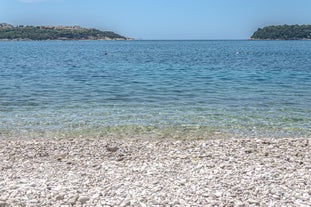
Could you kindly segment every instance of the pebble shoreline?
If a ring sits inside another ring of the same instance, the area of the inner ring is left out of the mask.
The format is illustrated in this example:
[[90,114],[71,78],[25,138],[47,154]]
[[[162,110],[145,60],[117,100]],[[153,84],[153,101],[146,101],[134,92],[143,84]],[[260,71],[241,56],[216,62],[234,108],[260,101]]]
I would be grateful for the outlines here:
[[0,139],[0,207],[71,206],[173,206],[311,206],[311,144],[308,139],[223,139],[182,141],[178,140],[115,139],[101,138],[57,139],[5,139]]

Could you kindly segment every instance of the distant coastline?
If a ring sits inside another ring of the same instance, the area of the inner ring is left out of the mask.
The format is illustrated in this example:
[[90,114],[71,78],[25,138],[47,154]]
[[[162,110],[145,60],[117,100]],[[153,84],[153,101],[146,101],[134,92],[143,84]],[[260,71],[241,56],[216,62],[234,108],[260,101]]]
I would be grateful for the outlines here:
[[5,23],[0,23],[0,41],[27,41],[38,40],[36,41],[45,40],[56,40],[60,41],[69,40],[133,40],[132,38],[128,38],[111,31],[102,31],[97,29],[91,28],[84,28],[80,26],[28,26],[21,25],[15,26]]
[[254,32],[252,36],[251,35],[250,40],[311,40],[311,25],[278,25],[276,26],[267,26],[263,28],[258,28],[258,30]]

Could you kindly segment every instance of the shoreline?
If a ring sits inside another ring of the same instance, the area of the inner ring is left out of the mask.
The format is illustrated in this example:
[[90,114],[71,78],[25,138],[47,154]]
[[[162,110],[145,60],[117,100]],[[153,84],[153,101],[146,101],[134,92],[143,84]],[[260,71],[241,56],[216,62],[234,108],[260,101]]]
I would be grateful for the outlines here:
[[254,129],[254,127],[246,127],[242,125],[238,127],[227,127],[211,126],[179,125],[165,125],[161,126],[149,125],[116,125],[114,126],[96,126],[69,128],[50,129],[40,128],[36,129],[28,128],[24,128],[16,129],[3,127],[0,131],[0,139],[5,139],[9,138],[16,139],[50,139],[56,137],[60,139],[82,138],[99,139],[103,138],[120,139],[131,139],[160,140],[164,139],[165,140],[169,139],[174,140],[198,140],[221,139],[233,139],[231,138],[244,139],[271,138],[271,139],[294,138],[311,138],[311,131],[303,128],[294,128],[294,127],[286,129],[281,127],[280,128],[264,127],[258,127]]
[[202,140],[142,139],[113,139],[105,137],[99,138],[78,138],[20,139],[12,137],[8,139],[0,139],[0,202],[1,206],[163,206],[167,205],[176,206],[229,206],[311,206],[311,157],[309,153],[311,149],[311,144],[307,138],[287,138],[281,139],[265,138],[218,139]]

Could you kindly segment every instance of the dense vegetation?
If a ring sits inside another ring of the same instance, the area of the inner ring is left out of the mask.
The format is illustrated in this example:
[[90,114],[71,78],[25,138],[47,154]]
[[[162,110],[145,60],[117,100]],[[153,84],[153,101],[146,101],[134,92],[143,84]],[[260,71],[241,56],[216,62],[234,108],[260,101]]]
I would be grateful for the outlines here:
[[14,27],[14,26],[8,24],[2,23],[0,26],[0,39],[14,40],[18,40],[20,39],[25,40],[29,39],[30,40],[87,40],[110,39],[127,39],[120,35],[110,31],[102,31],[95,29],[88,29],[77,26],[61,26],[57,27],[51,26],[18,26]]
[[269,39],[290,40],[296,40],[307,39],[311,39],[311,25],[281,25],[277,26],[268,26],[263,28],[259,28],[251,37],[251,39]]

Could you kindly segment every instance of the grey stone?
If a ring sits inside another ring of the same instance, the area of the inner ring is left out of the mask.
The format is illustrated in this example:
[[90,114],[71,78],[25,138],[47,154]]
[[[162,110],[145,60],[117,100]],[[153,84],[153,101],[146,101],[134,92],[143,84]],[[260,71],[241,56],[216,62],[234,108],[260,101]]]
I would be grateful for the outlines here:
[[63,200],[64,199],[64,195],[62,194],[56,196],[56,200]]
[[86,196],[80,196],[78,200],[80,203],[85,204],[86,202],[90,200],[90,198]]

